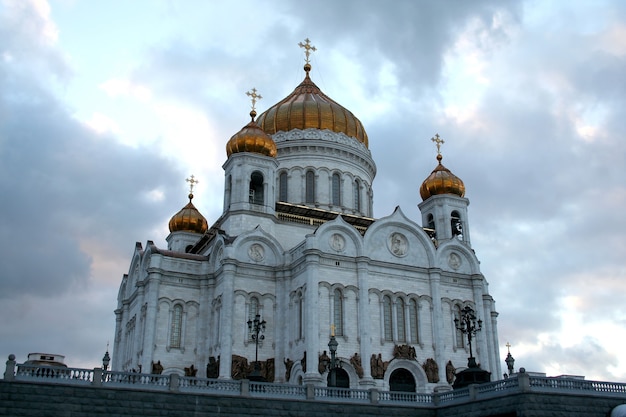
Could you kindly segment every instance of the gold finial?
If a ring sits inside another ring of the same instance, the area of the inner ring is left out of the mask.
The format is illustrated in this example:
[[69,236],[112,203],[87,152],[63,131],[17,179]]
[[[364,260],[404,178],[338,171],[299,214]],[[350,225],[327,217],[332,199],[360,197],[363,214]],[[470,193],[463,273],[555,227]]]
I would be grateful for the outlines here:
[[510,353],[510,349],[511,345],[508,341],[505,346],[507,347],[508,353],[509,355]]
[[440,148],[443,143],[445,143],[443,139],[441,139],[437,132],[437,134],[432,138],[431,137],[431,141],[435,142],[437,147],[437,154],[440,155],[441,155]]
[[309,56],[310,58],[311,51],[316,51],[316,47],[311,45],[310,46],[310,41],[307,37],[304,42],[306,43],[299,42],[299,44],[298,44],[300,47],[305,49],[305,60],[306,64],[310,65],[310,61]]
[[190,199],[193,198],[193,189],[194,185],[199,183],[199,181],[195,179],[194,175],[191,175],[189,179],[188,177],[185,181],[190,183],[189,189]]
[[332,324],[331,325],[331,336],[333,336],[334,338],[335,334],[335,329],[336,327],[334,323]]

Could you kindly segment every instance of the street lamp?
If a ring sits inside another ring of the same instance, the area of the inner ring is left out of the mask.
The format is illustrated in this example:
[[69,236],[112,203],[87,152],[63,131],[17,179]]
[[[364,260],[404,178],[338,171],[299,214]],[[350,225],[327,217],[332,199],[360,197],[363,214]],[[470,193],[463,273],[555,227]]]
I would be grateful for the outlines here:
[[509,372],[509,376],[513,374],[514,370],[514,364],[515,360],[511,354],[510,351],[511,344],[507,342],[506,346],[508,351],[507,356],[505,360]]
[[330,339],[328,345],[330,352],[330,357],[329,372],[330,380],[328,386],[331,387],[337,387],[336,375],[336,371],[339,366],[336,360],[336,355],[338,343],[335,337],[335,328],[334,323],[331,327],[331,334]]
[[471,307],[467,306],[460,312],[460,318],[458,317],[454,320],[456,329],[467,335],[468,342],[469,346],[470,356],[468,359],[468,368],[477,368],[478,366],[472,352],[472,339],[475,334],[482,329],[482,320],[476,318],[474,310]]
[[107,371],[111,359],[108,351],[108,347],[107,345],[107,349],[102,360],[103,368],[104,371]]
[[266,325],[266,321],[261,319],[260,315],[258,313],[253,320],[248,320],[247,324],[249,330],[252,334],[251,336],[255,343],[255,363],[254,370],[249,377],[250,380],[257,381],[264,381],[264,378],[260,374],[260,369],[258,359],[258,350],[259,340],[264,340],[264,335],[262,334],[265,330]]

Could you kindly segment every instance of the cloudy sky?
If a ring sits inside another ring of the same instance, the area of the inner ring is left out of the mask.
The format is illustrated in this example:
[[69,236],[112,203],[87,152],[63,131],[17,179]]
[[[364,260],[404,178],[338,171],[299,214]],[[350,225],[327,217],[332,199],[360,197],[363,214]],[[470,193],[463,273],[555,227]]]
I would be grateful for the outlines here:
[[193,173],[200,181],[194,202],[211,224],[222,213],[224,145],[248,120],[249,100],[244,93],[255,86],[264,97],[256,106],[261,112],[287,95],[303,78],[304,55],[297,44],[308,37],[316,48],[311,77],[325,93],[352,111],[364,123],[379,172],[374,183],[376,218],[390,214],[397,205],[419,223],[419,186],[435,166],[436,150],[429,138],[438,132],[444,140],[442,162],[466,183],[472,243],[497,304],[502,360],[509,341],[517,366],[551,375],[573,374],[592,379],[626,382],[626,302],[626,214],[626,1],[429,1],[319,0],[305,4],[299,1],[0,0],[0,317],[0,357],[14,353],[22,363],[29,352],[60,353],[72,367],[97,367],[114,333],[117,290],[137,240],[166,247],[167,220],[187,202],[186,178]]

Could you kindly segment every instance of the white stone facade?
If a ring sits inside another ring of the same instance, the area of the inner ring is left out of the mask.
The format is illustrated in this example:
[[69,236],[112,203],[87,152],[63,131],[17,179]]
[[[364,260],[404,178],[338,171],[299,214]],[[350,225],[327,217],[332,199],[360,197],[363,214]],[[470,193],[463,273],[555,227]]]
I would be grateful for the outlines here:
[[[175,232],[168,237],[168,249],[160,249],[150,240],[145,247],[137,242],[128,273],[122,280],[118,298],[116,330],[112,369],[151,371],[152,364],[160,362],[164,373],[183,373],[193,365],[199,378],[216,371],[221,379],[243,378],[235,358],[244,357],[250,365],[255,359],[255,347],[246,323],[258,313],[266,322],[265,338],[258,346],[258,358],[275,382],[326,384],[327,370],[321,369],[319,357],[327,350],[331,328],[335,327],[338,358],[352,388],[375,386],[388,390],[393,373],[401,369],[413,378],[416,392],[429,392],[438,386],[447,386],[446,364],[450,361],[457,370],[466,366],[469,352],[466,341],[455,328],[454,319],[459,309],[470,305],[484,324],[474,341],[473,350],[478,362],[497,379],[501,375],[495,305],[469,241],[468,199],[449,194],[430,197],[419,206],[423,214],[422,224],[436,230],[436,241],[422,227],[404,215],[399,207],[390,215],[374,220],[372,213],[373,198],[372,185],[377,170],[367,147],[342,133],[309,129],[275,133],[278,154],[276,158],[250,153],[233,153],[224,164],[225,180],[224,212],[206,235]],[[460,220],[462,233],[453,233],[452,214]],[[424,365],[431,358],[439,369],[427,374]],[[307,171],[314,177],[314,190],[308,190]],[[219,360],[219,366],[210,371],[206,366]],[[360,368],[355,356],[362,358]]]

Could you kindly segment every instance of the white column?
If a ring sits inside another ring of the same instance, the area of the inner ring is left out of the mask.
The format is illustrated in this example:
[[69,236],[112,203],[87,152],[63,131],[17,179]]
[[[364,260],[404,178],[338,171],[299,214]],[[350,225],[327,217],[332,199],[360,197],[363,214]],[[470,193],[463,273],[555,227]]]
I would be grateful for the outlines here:
[[487,346],[487,336],[491,331],[491,319],[490,314],[486,316],[483,300],[483,286],[484,280],[482,275],[472,275],[472,283],[474,303],[476,307],[475,312],[478,319],[482,320],[483,324],[483,329],[477,333],[475,338],[476,346],[474,346],[474,355],[477,359],[477,363],[480,364],[483,370],[492,371],[490,367],[489,354]]
[[319,297],[318,293],[319,269],[319,256],[316,254],[306,254],[306,281],[305,304],[305,342],[307,359],[306,364],[307,369],[304,378],[303,383],[322,384],[322,378],[318,371],[319,352],[320,348],[319,335]]
[[432,320],[433,336],[435,348],[435,360],[438,366],[440,383],[443,384],[447,384],[445,367],[446,369],[446,364],[444,356],[444,352],[443,329],[444,325],[442,304],[441,302],[440,287],[441,271],[438,269],[431,269],[429,276],[433,306],[432,314],[433,314]]
[[375,386],[375,382],[371,374],[370,358],[372,353],[371,342],[369,312],[369,265],[363,257],[357,260],[357,276],[359,291],[358,289],[359,298],[357,307],[358,309],[358,327],[360,342],[360,349],[361,363],[363,371],[363,377],[360,382],[360,386]]
[[208,346],[210,343],[209,324],[211,300],[209,296],[208,279],[202,279],[200,283],[199,308],[196,338],[196,346],[198,346],[198,351],[196,354],[196,361],[199,367],[198,376],[201,377],[206,377],[206,366],[208,363]]
[[220,352],[219,379],[231,379],[232,357],[232,346],[233,340],[232,336],[234,303],[234,284],[236,269],[236,265],[230,260],[224,260],[223,266],[222,295],[222,302],[220,318],[220,322],[219,343],[221,347]]
[[[157,313],[161,274],[156,272],[151,272],[146,280],[147,284],[145,292],[145,298],[147,303],[146,318],[146,329],[144,337],[144,351],[142,365],[142,369],[147,373],[151,372],[152,361],[156,362],[163,358],[154,358],[154,347],[156,342],[157,330]],[[168,329],[162,329],[167,333],[168,333]]]

